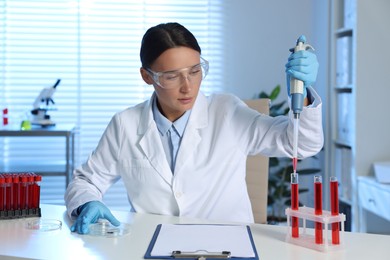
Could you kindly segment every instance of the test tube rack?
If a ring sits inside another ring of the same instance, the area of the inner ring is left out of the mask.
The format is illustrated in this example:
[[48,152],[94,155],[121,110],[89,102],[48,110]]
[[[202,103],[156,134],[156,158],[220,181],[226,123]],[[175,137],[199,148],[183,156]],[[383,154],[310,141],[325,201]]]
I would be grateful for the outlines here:
[[[288,231],[286,237],[286,242],[323,252],[336,251],[344,248],[344,223],[346,219],[345,214],[331,215],[331,211],[323,211],[322,215],[315,215],[314,208],[307,207],[303,206],[298,208],[298,210],[293,210],[290,208],[286,208],[285,213],[287,216],[287,221]],[[322,244],[316,244],[314,234],[308,234],[306,226],[306,221],[310,221],[323,223],[323,229],[324,240]],[[332,244],[332,240],[328,238],[330,233],[329,230],[329,225],[339,222],[341,227],[340,234],[339,244]],[[302,219],[302,228],[300,231],[299,237],[292,237],[291,228],[291,217],[297,217]]]
[[24,173],[0,173],[0,220],[33,217],[41,217],[41,210],[39,206],[40,194],[40,183],[42,179],[41,176],[31,172]]

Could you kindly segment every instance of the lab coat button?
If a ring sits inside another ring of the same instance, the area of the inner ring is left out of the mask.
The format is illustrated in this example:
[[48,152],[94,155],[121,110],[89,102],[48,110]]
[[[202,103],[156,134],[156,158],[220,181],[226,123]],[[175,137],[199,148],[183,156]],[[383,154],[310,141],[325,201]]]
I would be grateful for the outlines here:
[[176,198],[180,198],[182,195],[182,193],[180,192],[175,192],[175,196]]

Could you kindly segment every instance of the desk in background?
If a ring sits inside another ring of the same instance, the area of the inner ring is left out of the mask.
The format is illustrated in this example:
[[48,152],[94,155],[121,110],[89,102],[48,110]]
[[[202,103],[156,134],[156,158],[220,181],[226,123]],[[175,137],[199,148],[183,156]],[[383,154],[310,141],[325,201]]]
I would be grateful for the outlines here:
[[20,172],[31,171],[43,176],[66,176],[66,181],[65,185],[67,186],[71,178],[74,167],[74,157],[75,151],[74,147],[75,129],[75,125],[59,124],[55,126],[45,127],[35,126],[30,130],[23,131],[18,128],[14,127],[10,127],[5,129],[0,129],[0,137],[65,137],[65,163],[62,165],[49,166],[41,165],[32,162],[28,162],[22,165],[18,165],[6,164],[1,165],[0,171],[7,172]]
[[370,232],[386,234],[390,234],[390,184],[384,184],[377,181],[375,177],[371,176],[359,176],[358,179],[359,210],[360,224],[360,232]]
[[[125,236],[114,238],[105,238],[71,233],[69,229],[71,222],[65,212],[65,206],[42,205],[42,218],[49,219],[57,219],[63,221],[63,226],[61,230],[49,232],[42,232],[29,230],[24,227],[30,219],[0,220],[0,259],[24,259],[28,258],[39,259],[121,259],[142,260],[157,225],[163,223],[199,224],[212,223],[223,223],[218,222],[168,216],[134,213],[122,211],[112,211],[121,222],[132,223],[131,233]],[[345,232],[346,248],[340,251],[324,253],[291,244],[285,242],[287,227],[261,224],[251,224],[251,230],[260,260],[277,259],[289,260],[290,259],[309,260],[317,259],[338,260],[349,259],[357,260],[378,259],[388,259],[390,252],[390,236],[359,233]]]

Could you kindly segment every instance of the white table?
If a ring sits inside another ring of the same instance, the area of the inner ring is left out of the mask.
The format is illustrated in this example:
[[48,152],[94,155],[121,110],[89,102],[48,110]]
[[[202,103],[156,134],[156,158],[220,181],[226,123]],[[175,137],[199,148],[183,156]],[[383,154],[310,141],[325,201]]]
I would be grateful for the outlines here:
[[[61,230],[49,232],[32,231],[25,228],[26,223],[32,219],[0,220],[0,259],[23,259],[27,258],[40,259],[118,259],[137,260],[143,258],[157,224],[164,223],[213,223],[194,219],[155,215],[113,211],[114,215],[122,222],[132,223],[132,229],[131,234],[117,238],[104,238],[72,233],[68,230],[71,223],[66,214],[64,206],[42,205],[42,219],[54,218],[63,221],[63,226]],[[287,227],[258,224],[252,224],[251,229],[258,253],[261,260],[276,259],[303,259],[318,260],[325,259],[330,260],[335,259],[339,260],[346,259],[350,260],[369,259],[389,259],[390,253],[390,236],[359,233],[345,232],[346,248],[341,251],[324,253],[294,245],[285,242],[285,235],[287,231]]]

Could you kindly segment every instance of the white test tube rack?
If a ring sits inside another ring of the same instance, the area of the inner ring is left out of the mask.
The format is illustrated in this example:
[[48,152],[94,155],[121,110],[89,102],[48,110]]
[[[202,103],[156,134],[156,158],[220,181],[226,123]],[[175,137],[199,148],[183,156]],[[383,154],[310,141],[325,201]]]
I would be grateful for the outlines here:
[[[290,208],[286,208],[285,213],[287,216],[287,221],[288,231],[286,237],[286,242],[323,252],[336,251],[344,248],[344,223],[346,218],[345,214],[331,215],[331,212],[323,210],[322,215],[315,215],[314,208],[307,207],[303,206],[298,208],[298,210],[293,210]],[[308,234],[306,228],[306,222],[307,220],[315,222],[319,222],[323,223],[323,244],[316,244],[315,242],[314,229],[312,234]],[[302,229],[300,229],[299,238],[292,237],[291,226],[291,217],[297,217],[302,219]],[[339,244],[332,244],[331,240],[332,236],[331,232],[329,232],[329,224],[340,222],[341,229],[339,232]]]

